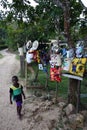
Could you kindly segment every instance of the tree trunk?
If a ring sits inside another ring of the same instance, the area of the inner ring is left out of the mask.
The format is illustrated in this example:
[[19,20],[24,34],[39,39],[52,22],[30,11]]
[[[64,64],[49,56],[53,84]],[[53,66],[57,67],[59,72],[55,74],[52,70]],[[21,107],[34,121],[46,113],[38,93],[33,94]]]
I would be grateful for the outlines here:
[[71,79],[70,77],[69,81],[69,85],[68,94],[68,103],[69,103],[73,104],[76,108],[76,112],[79,112],[81,103],[80,100],[80,91],[81,85],[81,81],[76,79]]
[[[69,47],[69,48],[73,48],[74,50],[74,44],[71,36],[70,29],[70,2],[67,0],[65,0],[63,4],[64,8],[63,10],[64,12],[64,28],[65,36],[66,36]],[[78,80],[75,79],[71,79],[70,77],[69,81],[69,85],[68,98],[68,103],[72,103],[73,105],[77,106],[77,102],[78,98],[77,99],[78,94],[77,90],[78,86]]]
[[69,84],[68,97],[68,103],[71,103],[76,106],[77,102],[77,92],[78,80],[74,79],[69,78],[71,79],[69,79]]
[[[62,8],[64,13],[64,30],[65,36],[67,39],[67,43],[68,41],[69,48],[73,48],[74,50],[74,43],[71,36],[70,29],[70,1],[68,0],[63,0],[63,2],[60,1],[62,0],[54,0],[54,1],[57,5],[58,6]],[[71,103],[76,106],[77,104],[77,100],[78,100],[77,96],[78,90],[78,83],[79,81],[75,79],[71,79],[70,77],[69,81],[69,85],[68,98],[68,103]]]
[[64,0],[66,1],[63,3],[64,9],[63,7],[64,17],[64,30],[65,36],[67,39],[68,44],[70,48],[74,48],[74,44],[73,41],[71,37],[70,26],[70,2],[68,0]]

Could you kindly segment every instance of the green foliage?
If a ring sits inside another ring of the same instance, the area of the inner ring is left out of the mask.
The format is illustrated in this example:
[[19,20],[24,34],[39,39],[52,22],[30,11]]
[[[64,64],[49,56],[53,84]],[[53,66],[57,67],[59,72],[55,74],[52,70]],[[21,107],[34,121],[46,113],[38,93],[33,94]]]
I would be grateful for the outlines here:
[[3,44],[1,45],[5,44],[5,40],[6,34],[5,30],[2,28],[0,28],[0,44]]
[[4,55],[0,54],[0,59],[4,57],[2,56]]
[[0,46],[0,50],[1,50],[5,49],[9,46],[1,44]]
[[81,25],[80,32],[81,37],[84,38],[87,36],[86,34],[87,30],[87,21],[85,20],[83,21],[81,21]]
[[84,77],[83,81],[81,83],[81,90],[80,90],[82,95],[83,95],[81,98],[81,103],[87,106],[87,77]]
[[76,2],[76,0],[70,0],[70,14],[71,22],[71,26],[75,26],[75,25],[80,19],[80,15],[82,12],[83,8],[80,3],[81,2]]
[[56,26],[58,29],[60,27],[57,27],[58,25],[58,21],[57,20],[60,16],[61,18],[62,10],[61,9],[53,4],[52,1],[42,1],[42,0],[38,3],[40,4],[36,7],[36,15],[37,13],[36,17],[37,15],[36,19],[36,23],[40,28],[39,27],[41,34],[44,34],[40,37],[44,38],[42,37],[47,37],[48,39],[54,35],[55,34],[56,34],[57,29],[56,31]]
[[[55,94],[56,88],[56,82],[55,81],[51,81],[50,78],[50,66],[48,65],[47,69],[48,67],[48,75],[49,73],[48,80],[48,84],[47,88],[45,88],[46,82],[47,79],[46,74],[43,70],[39,70],[38,76],[37,79],[37,83],[41,85],[39,86],[43,86],[45,89],[45,91],[51,92],[49,91],[54,91],[54,95]],[[62,82],[60,83],[58,83],[58,95],[64,97],[62,98],[67,98],[68,86],[68,78],[64,77],[62,77]],[[34,63],[31,64],[31,65],[33,68],[35,72],[36,75],[36,73],[38,68],[38,64]],[[29,80],[29,84],[30,86],[30,83],[35,84],[31,82],[33,82],[35,81]],[[31,74],[30,73],[29,71],[28,74],[29,78]]]
[[26,38],[25,34],[24,29],[18,27],[18,26],[17,22],[14,22],[10,24],[9,23],[7,28],[8,34],[8,42],[7,40],[8,47],[13,49],[14,50],[18,49],[17,48],[18,43],[20,45],[18,46],[23,46],[25,42]]
[[[67,99],[68,95],[68,91],[69,79],[66,77],[62,76],[62,80],[59,84],[58,82],[58,96],[60,96],[64,98],[65,99]],[[54,92],[55,95],[56,87],[56,82],[55,81],[51,81],[50,78],[50,67],[49,64],[47,68],[48,68],[49,79],[48,77],[48,85],[46,89],[45,90],[49,92],[51,91],[55,91]],[[44,71],[40,70],[39,71],[37,81],[38,85],[39,83],[41,87],[42,85],[45,89],[46,79],[47,81],[46,77],[46,73]],[[85,77],[84,79],[81,83],[81,94],[87,94],[87,81]],[[38,63],[37,65],[34,61],[31,65],[33,68],[35,72],[35,74],[36,74],[38,67]],[[83,104],[87,104],[87,97],[83,98],[81,96],[81,101]],[[29,79],[29,83],[32,82],[34,81],[30,81]],[[28,72],[28,73],[30,77],[30,72]]]
[[[21,46],[28,40],[35,41],[33,40],[37,40],[41,42],[46,42],[50,39],[53,38],[58,37],[58,36],[60,32],[60,39],[64,39],[61,34],[61,32],[64,32],[64,11],[59,5],[55,5],[53,1],[54,0],[38,0],[38,4],[39,3],[35,8],[31,6],[30,7],[30,2],[27,0],[13,0],[13,2],[14,3],[10,4],[2,0],[3,7],[5,4],[6,5],[10,7],[10,11],[8,12],[6,12],[6,16],[1,13],[3,19],[0,22],[1,22],[0,27],[3,30],[1,31],[0,29],[0,33],[4,31],[6,33],[5,36],[7,37],[0,39],[0,43],[3,42],[7,44],[8,46],[14,50],[18,49],[17,48],[17,44],[19,44]],[[83,9],[80,3],[75,0],[70,0],[70,20],[71,24],[70,28],[72,36],[72,39],[76,40],[76,38],[81,37],[85,37],[86,35],[87,26],[82,23],[81,21],[81,24],[80,33],[76,34],[74,33],[73,28],[77,26],[77,22],[79,21],[79,17]],[[87,12],[86,10],[82,12],[85,14],[85,19],[87,16]],[[60,0],[61,4],[63,4],[63,0]],[[80,36],[77,35],[81,34],[80,35]]]
[[4,22],[0,21],[0,44],[1,46],[5,46],[6,44],[7,33],[5,27],[4,21],[2,21]]
[[29,7],[29,3],[31,3],[27,0],[13,0],[13,2],[10,7],[10,11],[11,9],[10,13],[11,11],[13,15],[13,19],[17,19],[15,20],[19,19],[22,23],[23,22],[23,18],[27,17],[26,16],[26,11],[27,11]]

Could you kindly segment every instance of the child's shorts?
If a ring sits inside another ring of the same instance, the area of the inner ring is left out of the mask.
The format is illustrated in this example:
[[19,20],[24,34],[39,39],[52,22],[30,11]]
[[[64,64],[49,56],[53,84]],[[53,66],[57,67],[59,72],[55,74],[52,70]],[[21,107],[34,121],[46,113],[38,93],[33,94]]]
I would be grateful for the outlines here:
[[16,102],[17,106],[22,106],[22,102],[20,101],[18,101]]

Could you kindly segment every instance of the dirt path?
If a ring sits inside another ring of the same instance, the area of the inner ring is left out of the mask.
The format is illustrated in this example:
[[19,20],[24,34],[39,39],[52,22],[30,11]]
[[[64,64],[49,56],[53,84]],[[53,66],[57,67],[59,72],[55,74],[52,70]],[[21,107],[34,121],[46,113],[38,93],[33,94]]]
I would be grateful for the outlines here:
[[16,113],[16,108],[15,104],[11,105],[9,101],[9,87],[11,84],[11,77],[19,72],[20,67],[20,63],[19,62],[15,57],[16,55],[11,53],[6,50],[0,52],[4,56],[1,60],[0,58],[0,130],[53,130],[54,125],[55,124],[51,122],[54,121],[56,122],[56,120],[58,116],[58,111],[59,111],[57,107],[50,107],[51,103],[47,102],[43,102],[35,97],[29,98],[28,100],[26,99],[23,105],[23,109],[22,112],[24,113],[23,118],[22,120],[19,120]]
[[[39,98],[37,101],[36,96],[33,100],[33,98],[29,98],[27,101],[26,99],[23,105],[23,109],[22,112],[24,113],[23,118],[22,120],[19,120],[16,113],[16,108],[15,104],[11,105],[9,101],[9,87],[11,84],[11,78],[12,76],[17,74],[18,73],[20,68],[20,64],[18,60],[17,61],[15,57],[16,55],[11,53],[6,50],[2,51],[0,51],[0,53],[4,56],[1,60],[0,58],[0,130],[48,130],[53,130],[53,127],[51,122],[56,119],[57,119],[58,108],[52,109],[51,107],[52,111],[48,111],[50,110],[50,108],[48,109],[49,104],[48,101],[45,105],[45,103],[40,101]],[[48,125],[50,128],[48,129]],[[49,121],[50,119],[50,123]],[[51,128],[52,126],[52,129]]]
[[26,130],[23,128],[26,128],[26,120],[21,121],[19,120],[18,119],[17,114],[16,116],[16,111],[15,104],[11,105],[10,106],[9,97],[9,87],[11,84],[11,78],[12,76],[17,74],[19,72],[19,68],[20,66],[19,61],[16,60],[15,56],[16,55],[9,52],[6,51],[8,50],[3,50],[5,51],[0,51],[0,53],[4,56],[1,60],[0,58],[0,130]]

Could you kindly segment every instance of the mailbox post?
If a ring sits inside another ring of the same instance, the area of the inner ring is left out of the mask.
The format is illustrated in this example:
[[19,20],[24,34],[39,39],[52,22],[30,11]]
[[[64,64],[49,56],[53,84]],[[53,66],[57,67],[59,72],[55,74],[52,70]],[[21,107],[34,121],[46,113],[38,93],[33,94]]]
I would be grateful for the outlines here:
[[25,76],[25,59],[23,51],[23,47],[19,47],[21,48],[18,48],[20,59],[20,70],[21,76]]

